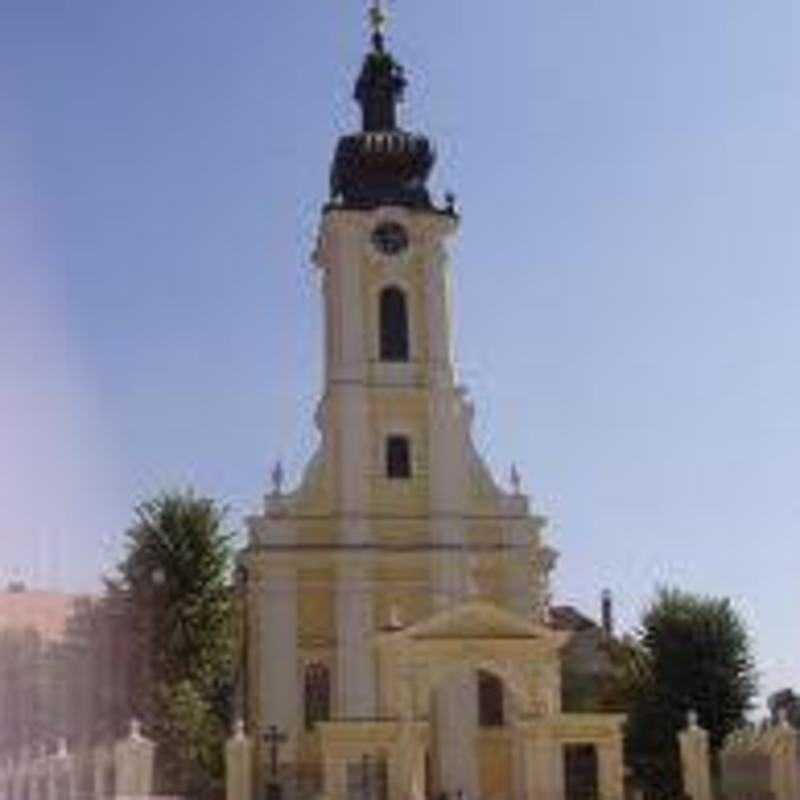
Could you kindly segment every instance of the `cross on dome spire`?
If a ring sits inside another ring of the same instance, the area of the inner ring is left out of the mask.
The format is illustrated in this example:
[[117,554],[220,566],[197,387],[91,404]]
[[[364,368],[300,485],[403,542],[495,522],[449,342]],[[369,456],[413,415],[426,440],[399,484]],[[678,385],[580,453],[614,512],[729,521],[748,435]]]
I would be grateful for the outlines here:
[[340,138],[331,170],[330,191],[332,203],[353,208],[370,208],[389,204],[423,208],[432,208],[426,182],[435,160],[434,149],[427,137],[403,130],[398,121],[398,106],[402,101],[407,82],[402,66],[386,48],[384,34],[387,19],[386,0],[368,0],[368,18],[372,34],[372,47],[365,57],[354,90],[354,98],[361,108],[362,123],[360,132]]
[[377,51],[383,51],[385,30],[388,19],[386,12],[383,6],[383,0],[372,0],[372,4],[369,10],[369,19],[373,34],[373,43]]

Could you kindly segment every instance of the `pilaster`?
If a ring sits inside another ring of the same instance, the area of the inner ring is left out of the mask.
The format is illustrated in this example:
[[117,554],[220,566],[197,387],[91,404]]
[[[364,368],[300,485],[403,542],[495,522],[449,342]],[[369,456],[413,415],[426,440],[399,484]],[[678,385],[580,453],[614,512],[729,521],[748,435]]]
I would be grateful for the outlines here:
[[338,657],[337,679],[338,683],[336,717],[343,719],[368,719],[374,717],[376,712],[376,659],[370,642],[374,628],[374,608],[371,577],[366,566],[342,566],[339,571],[337,597]]
[[623,747],[621,735],[616,735],[597,743],[598,771],[598,780],[600,795],[600,800],[623,800],[624,794],[624,776]]
[[430,382],[434,390],[445,387],[452,387],[454,380],[454,363],[452,343],[451,297],[449,265],[446,252],[441,244],[437,243],[434,248],[434,254],[427,268],[425,288],[426,308],[428,323],[428,342],[430,369]]
[[510,553],[506,567],[508,571],[508,583],[507,588],[509,604],[514,611],[524,617],[528,617],[534,605],[532,594],[533,577],[531,573],[530,547],[531,541],[530,520],[525,518],[511,520],[508,524],[506,530],[506,541],[510,549]]
[[296,740],[297,726],[302,718],[298,680],[297,629],[298,623],[297,578],[293,567],[286,565],[281,569],[271,569],[261,576],[261,626],[260,630],[261,692],[262,709],[260,722],[264,726],[274,724],[293,735],[289,744],[282,749],[282,754],[291,759],[292,746]]
[[480,797],[479,773],[475,749],[478,726],[477,709],[477,673],[470,669],[454,675],[437,689],[433,695],[435,704],[437,769],[439,789],[454,798],[460,789],[468,798]]
[[561,742],[557,739],[546,736],[544,731],[538,735],[527,739],[524,744],[525,800],[564,800],[563,749]]
[[344,515],[343,527],[340,532],[340,540],[346,544],[357,543],[363,535],[363,528],[357,524],[359,515],[363,514],[368,505],[367,484],[367,461],[369,454],[368,410],[366,389],[361,383],[347,383],[335,388],[337,415],[328,415],[329,424],[335,425],[335,429],[329,432],[329,438],[335,442],[339,460],[335,465],[335,473],[339,488],[339,506]]
[[324,218],[319,247],[314,255],[317,265],[324,273],[323,287],[325,299],[326,333],[326,383],[362,382],[366,374],[366,368],[361,269],[363,257],[360,251],[363,216],[360,212],[330,212]]

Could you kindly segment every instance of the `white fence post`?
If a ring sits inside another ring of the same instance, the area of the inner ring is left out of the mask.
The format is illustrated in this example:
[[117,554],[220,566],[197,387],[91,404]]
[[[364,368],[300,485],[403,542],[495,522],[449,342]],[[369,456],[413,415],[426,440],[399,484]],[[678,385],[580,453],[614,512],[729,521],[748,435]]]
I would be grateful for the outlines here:
[[252,769],[253,747],[251,739],[247,736],[243,720],[239,720],[236,725],[233,737],[228,740],[226,747],[226,800],[252,800]]
[[690,711],[688,715],[688,723],[686,728],[678,734],[682,768],[684,792],[694,800],[711,800],[711,792],[708,733],[699,726],[696,712]]
[[797,733],[788,722],[785,709],[780,709],[778,724],[772,729],[771,766],[771,783],[776,800],[797,800],[800,796],[800,777],[798,773],[797,750]]
[[155,744],[142,735],[139,720],[132,720],[128,737],[117,742],[114,747],[115,797],[144,797],[152,794]]

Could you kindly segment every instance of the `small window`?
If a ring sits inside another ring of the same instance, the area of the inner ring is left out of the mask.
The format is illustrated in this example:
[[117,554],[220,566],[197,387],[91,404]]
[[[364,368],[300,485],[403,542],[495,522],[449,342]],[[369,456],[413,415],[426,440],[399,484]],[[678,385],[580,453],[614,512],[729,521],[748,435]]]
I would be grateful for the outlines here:
[[484,671],[478,671],[478,680],[479,725],[483,727],[504,726],[504,695],[502,681],[494,674]]
[[314,662],[307,665],[305,671],[304,701],[305,709],[305,725],[307,729],[312,729],[315,723],[330,720],[330,671],[324,663]]
[[565,744],[563,750],[565,797],[569,800],[579,800],[598,797],[599,779],[597,752],[596,746],[591,744]]
[[408,438],[404,436],[389,436],[386,441],[386,473],[388,478],[393,479],[407,479],[411,478],[411,468],[410,443]]

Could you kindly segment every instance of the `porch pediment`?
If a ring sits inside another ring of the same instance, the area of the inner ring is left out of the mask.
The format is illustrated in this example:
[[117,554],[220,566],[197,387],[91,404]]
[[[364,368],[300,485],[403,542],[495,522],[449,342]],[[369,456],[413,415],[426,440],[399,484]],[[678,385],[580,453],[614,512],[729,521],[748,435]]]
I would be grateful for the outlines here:
[[504,640],[525,640],[543,645],[549,644],[557,650],[568,640],[569,634],[558,632],[532,622],[524,617],[488,601],[475,599],[462,602],[436,613],[430,617],[402,630],[401,634],[404,638],[419,641],[444,640],[472,640],[481,639]]

